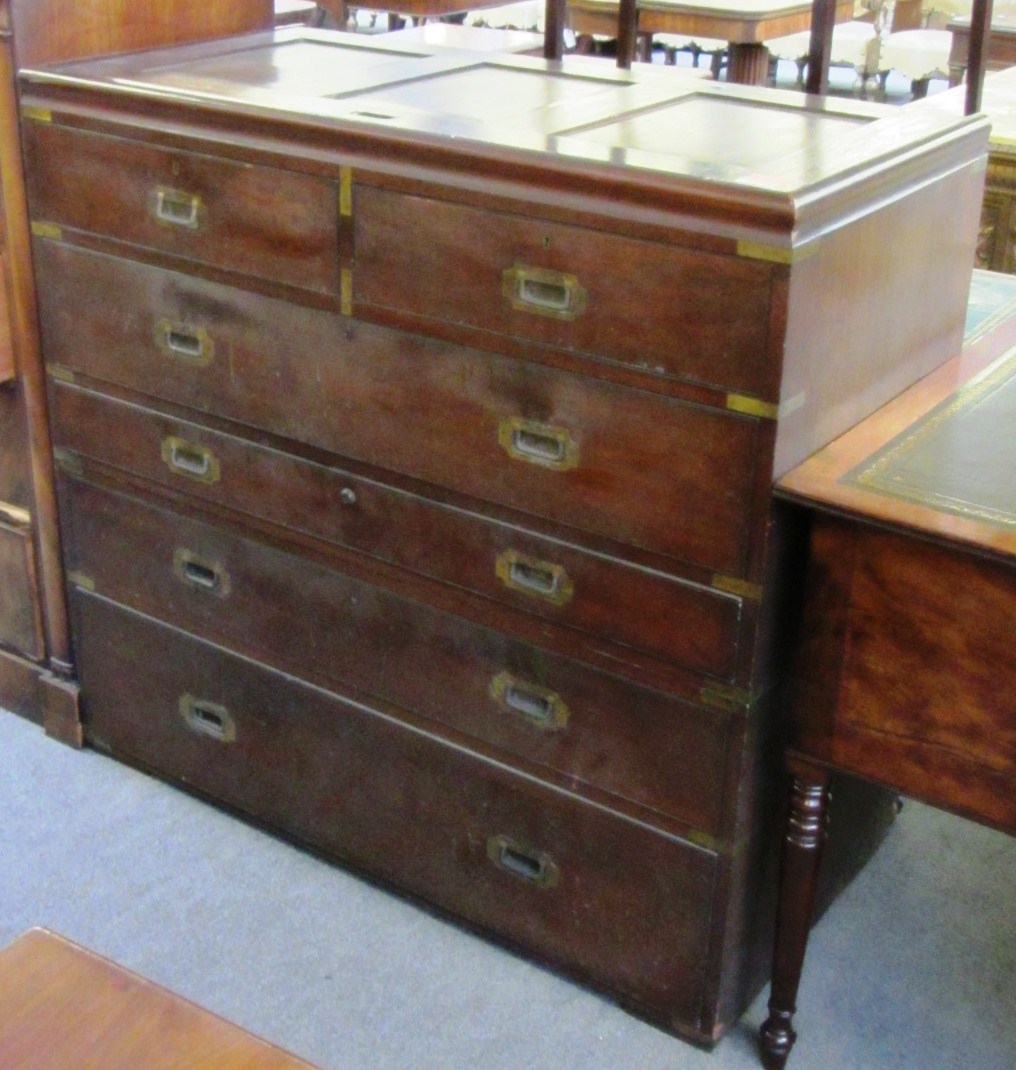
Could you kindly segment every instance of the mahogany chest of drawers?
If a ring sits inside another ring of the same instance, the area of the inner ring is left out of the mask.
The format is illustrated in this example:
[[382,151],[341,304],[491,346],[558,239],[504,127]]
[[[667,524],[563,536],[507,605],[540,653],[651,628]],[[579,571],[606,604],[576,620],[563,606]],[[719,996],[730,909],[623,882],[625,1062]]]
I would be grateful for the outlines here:
[[771,806],[781,731],[779,690],[795,540],[771,506],[772,478],[951,354],[960,342],[984,168],[985,128],[980,119],[919,119],[861,103],[831,103],[590,65],[421,52],[320,31],[295,30],[23,74],[24,141],[75,645],[87,740],[274,827],[595,984],[664,1026],[705,1042],[720,1036],[761,983],[779,813]]

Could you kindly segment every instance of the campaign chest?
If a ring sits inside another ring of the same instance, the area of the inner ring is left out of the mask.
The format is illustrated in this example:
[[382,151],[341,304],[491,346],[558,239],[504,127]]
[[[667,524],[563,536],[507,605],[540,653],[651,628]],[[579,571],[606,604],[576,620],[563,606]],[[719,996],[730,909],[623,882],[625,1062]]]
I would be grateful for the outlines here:
[[984,169],[985,127],[980,119],[919,118],[856,102],[826,102],[583,63],[425,53],[323,31],[297,30],[22,74],[24,143],[73,628],[87,739],[277,829],[600,987],[664,1026],[705,1042],[722,1034],[764,977],[785,656],[799,541],[770,503],[773,478],[949,356],[960,344]]

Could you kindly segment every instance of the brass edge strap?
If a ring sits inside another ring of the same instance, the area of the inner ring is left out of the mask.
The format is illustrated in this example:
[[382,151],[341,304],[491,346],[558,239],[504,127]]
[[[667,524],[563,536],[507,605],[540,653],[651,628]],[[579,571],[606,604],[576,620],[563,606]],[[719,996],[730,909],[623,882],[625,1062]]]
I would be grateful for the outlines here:
[[772,420],[778,420],[780,413],[780,409],[778,405],[762,401],[756,398],[738,394],[726,394],[726,408],[731,411]]
[[349,316],[353,315],[353,273],[351,268],[340,268],[340,300],[341,304],[340,309],[342,315]]
[[34,236],[58,240],[62,240],[63,234],[62,228],[56,224],[44,221],[32,221],[31,226],[31,231]]
[[791,265],[799,263],[815,255],[818,250],[819,242],[814,241],[800,247],[789,248],[758,242],[743,240],[738,240],[736,248],[737,255],[745,258],[783,265]]
[[738,711],[746,709],[751,703],[752,699],[751,693],[743,689],[718,683],[704,684],[700,691],[700,700],[703,704],[731,711]]
[[76,571],[69,571],[67,574],[67,579],[69,583],[81,589],[91,592],[95,592],[96,588],[95,582],[93,578],[82,572]]
[[21,107],[22,118],[27,121],[32,121],[48,123],[52,122],[52,113],[50,109],[43,107],[26,104]]
[[350,218],[353,213],[353,198],[352,194],[353,178],[352,168],[348,166],[340,166],[339,204],[340,216]]
[[804,390],[776,404],[766,402],[752,396],[731,393],[726,395],[725,403],[727,410],[764,419],[779,420],[787,417],[805,406],[807,396]]
[[715,853],[719,851],[719,843],[716,837],[710,834],[700,830],[691,830],[684,838],[689,842],[697,846]]
[[754,601],[760,601],[762,596],[762,586],[738,578],[716,573],[712,576],[711,585],[714,589],[731,594],[743,599]]
[[55,363],[45,365],[48,374],[52,379],[69,384],[74,384],[76,380],[74,372],[70,369],[60,364]]
[[61,447],[57,447],[53,449],[53,457],[54,463],[58,469],[73,475],[80,475],[83,470],[83,464],[79,455],[72,451]]

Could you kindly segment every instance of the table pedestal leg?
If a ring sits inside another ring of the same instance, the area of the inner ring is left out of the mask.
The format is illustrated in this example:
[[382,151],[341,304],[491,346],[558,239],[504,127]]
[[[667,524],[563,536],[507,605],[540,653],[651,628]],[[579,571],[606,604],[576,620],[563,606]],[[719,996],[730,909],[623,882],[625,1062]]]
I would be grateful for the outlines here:
[[796,1039],[792,1024],[798,989],[813,912],[814,897],[825,834],[829,772],[796,758],[789,758],[788,762],[793,778],[790,807],[783,849],[769,1016],[760,1031],[760,1048],[763,1065],[769,1070],[782,1070]]
[[545,17],[544,58],[551,60],[558,60],[562,59],[564,48],[564,30],[567,17],[566,0],[547,0],[545,7]]
[[734,83],[753,85],[764,85],[768,83],[770,58],[768,48],[762,43],[743,44],[731,42],[728,45],[728,68],[727,81]]
[[617,53],[617,66],[623,69],[630,68],[636,53],[638,13],[636,0],[620,0],[618,20]]

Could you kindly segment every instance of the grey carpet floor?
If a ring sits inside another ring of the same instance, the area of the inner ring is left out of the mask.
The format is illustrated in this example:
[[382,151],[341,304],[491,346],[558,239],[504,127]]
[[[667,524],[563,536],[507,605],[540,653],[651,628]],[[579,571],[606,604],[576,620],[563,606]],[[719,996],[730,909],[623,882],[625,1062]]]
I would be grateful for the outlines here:
[[[735,1070],[757,1067],[753,1036],[764,1015],[764,994],[711,1054],[677,1041],[585,990],[182,793],[94,752],[74,752],[46,738],[36,727],[0,710],[0,945],[35,924],[53,928],[328,1070]],[[1010,1070],[1016,1067],[1016,840],[915,804],[908,804],[881,852],[820,922],[813,935],[800,1000],[800,1037],[790,1065],[798,1070]]]

